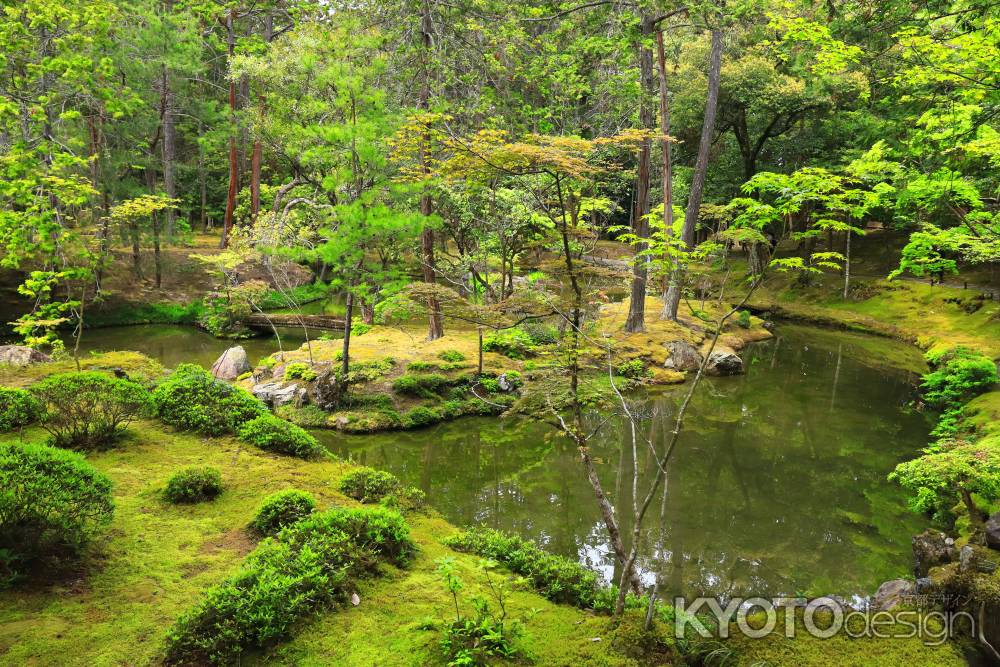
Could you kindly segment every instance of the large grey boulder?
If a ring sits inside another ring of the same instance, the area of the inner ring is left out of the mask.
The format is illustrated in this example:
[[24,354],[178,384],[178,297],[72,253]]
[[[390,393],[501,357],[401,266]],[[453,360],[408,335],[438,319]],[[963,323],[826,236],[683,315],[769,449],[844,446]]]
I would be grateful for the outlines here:
[[216,361],[213,365],[211,371],[212,375],[216,378],[226,380],[234,380],[238,377],[252,370],[246,352],[242,346],[235,346],[226,350]]
[[9,365],[17,367],[22,367],[37,363],[43,363],[52,361],[51,357],[37,350],[26,346],[14,345],[2,345],[0,348],[0,365]]
[[1000,511],[990,517],[985,524],[985,531],[986,543],[990,548],[1000,550]]
[[288,404],[300,405],[304,401],[306,394],[305,390],[299,387],[299,385],[294,383],[283,387],[281,382],[271,382],[256,385],[252,388],[251,393],[260,400],[270,407],[275,408]]
[[686,341],[682,340],[667,342],[665,345],[670,355],[664,364],[664,368],[680,371],[687,371],[696,370],[700,365],[702,361],[702,356],[694,346]]
[[884,582],[879,588],[875,595],[872,605],[876,610],[883,611],[888,611],[905,602],[915,594],[916,588],[915,583],[902,579],[897,579]]
[[324,410],[331,410],[337,407],[342,400],[345,387],[338,379],[332,368],[328,368],[319,372],[317,377],[310,387],[308,397],[312,403]]
[[744,367],[742,359],[730,348],[723,346],[717,346],[715,350],[710,354],[706,367],[706,371],[709,375],[724,376],[737,375],[743,373]]

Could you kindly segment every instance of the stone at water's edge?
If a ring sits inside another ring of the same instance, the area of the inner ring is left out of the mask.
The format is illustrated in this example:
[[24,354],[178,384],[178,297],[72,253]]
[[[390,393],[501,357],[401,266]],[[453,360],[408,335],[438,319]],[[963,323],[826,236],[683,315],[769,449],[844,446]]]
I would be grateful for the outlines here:
[[37,363],[51,362],[52,358],[39,351],[29,347],[17,345],[2,345],[0,348],[0,363],[17,367],[22,367]]
[[914,570],[917,577],[926,577],[931,568],[951,562],[958,556],[954,546],[954,540],[942,532],[931,529],[928,529],[912,538],[912,549],[914,556]]
[[689,371],[697,369],[700,365],[702,361],[702,356],[694,346],[686,341],[682,340],[668,342],[665,345],[670,355],[664,364],[664,368],[680,371]]
[[257,398],[269,406],[275,408],[292,403],[299,404],[304,400],[306,392],[296,384],[291,384],[285,387],[279,382],[272,382],[255,385],[250,392]]
[[1000,511],[990,517],[985,524],[986,543],[990,548],[1000,550]]
[[904,602],[915,593],[916,588],[914,583],[904,579],[897,579],[884,582],[876,593],[872,604],[875,609],[882,611],[888,611]]
[[341,400],[344,388],[338,381],[336,374],[332,368],[328,368],[319,372],[315,381],[309,389],[308,396],[311,402],[322,409],[326,410],[330,410],[336,407]]
[[722,376],[737,375],[743,373],[744,367],[742,359],[730,348],[723,346],[717,346],[715,350],[710,354],[706,370],[709,375]]
[[235,346],[226,350],[213,365],[211,371],[213,376],[218,379],[229,380],[234,380],[241,375],[252,370],[246,352],[242,346]]

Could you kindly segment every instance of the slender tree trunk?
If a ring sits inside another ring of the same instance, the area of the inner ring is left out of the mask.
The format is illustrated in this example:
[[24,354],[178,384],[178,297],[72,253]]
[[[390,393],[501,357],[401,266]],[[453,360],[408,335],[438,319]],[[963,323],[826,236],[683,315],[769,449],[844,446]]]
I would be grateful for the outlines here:
[[[164,191],[168,198],[175,199],[177,194],[175,179],[176,136],[175,121],[175,103],[168,66],[164,65],[161,74],[162,116],[163,134],[161,150],[163,181]],[[172,240],[175,235],[175,208],[171,206],[165,209],[167,239]],[[173,12],[173,0],[164,0],[164,16],[169,21]]]
[[[236,127],[236,81],[232,79],[229,83],[230,130],[229,151],[229,182],[221,243],[222,248],[228,247],[229,238],[232,227],[239,179]],[[227,21],[227,36],[228,56],[230,60],[234,57],[235,45],[235,27],[236,11],[235,6],[230,12]]]
[[[663,31],[658,31],[657,36],[657,45],[660,94],[660,123],[663,136],[661,140],[662,163],[662,180],[665,238],[669,240],[673,235],[674,218],[673,209],[671,143],[669,138],[670,122],[669,92],[667,86],[665,52]],[[668,284],[663,296],[664,303],[660,318],[676,320],[680,296],[679,282],[680,276],[668,247],[665,253],[665,260],[671,268]]]
[[[689,251],[694,245],[695,229],[699,217],[716,118],[720,85],[723,44],[723,32],[717,27],[712,32],[708,88],[703,124],[689,198],[686,209],[682,235],[682,240]],[[680,286],[683,281],[683,270],[678,270],[677,279],[672,281],[677,293],[669,295],[668,302],[669,310],[667,314],[670,319],[676,319],[680,296]]]
[[[432,26],[429,0],[424,0],[421,21],[421,33],[423,48],[423,79],[417,108],[424,110],[429,109],[430,85],[430,71],[429,64],[431,56],[432,36]],[[426,224],[421,236],[423,281],[433,285],[436,281],[436,268],[434,256],[434,231]],[[443,317],[437,297],[431,296],[428,300],[429,321],[428,340],[434,341],[444,336]],[[428,192],[421,197],[420,204],[421,214],[428,218],[432,212],[432,201]],[[429,174],[425,152],[426,137],[422,143],[419,157],[424,175]]]
[[847,299],[849,294],[850,274],[851,244],[851,230],[846,230],[845,249],[844,278],[843,298]]
[[[640,241],[636,244],[629,312],[624,329],[629,332],[639,332],[644,330],[645,304],[649,261],[645,253],[647,245],[644,241],[649,235],[649,204],[651,148],[651,137],[645,137],[642,142],[639,153],[637,169],[636,194],[633,215],[633,231]],[[651,105],[654,83],[652,50],[647,46],[646,40],[652,37],[654,30],[654,17],[645,14],[641,20],[641,30],[642,42],[639,46],[639,60],[641,84],[641,95],[639,113],[639,121],[640,127],[651,131],[655,129],[655,115]]]
[[[254,138],[250,168],[251,212],[251,220],[255,221],[260,209],[260,192],[262,157],[262,143],[259,136]],[[272,40],[273,30],[273,17],[269,11],[265,16],[264,21],[263,36],[265,44],[269,44]],[[259,113],[263,117],[265,110],[265,100],[262,90],[258,97]]]
[[353,291],[349,290],[346,297],[345,312],[345,328],[342,349],[342,357],[341,370],[345,380],[349,370],[350,343],[353,313],[354,298]]
[[161,226],[159,214],[154,213],[152,217],[152,224],[154,255],[155,277],[155,288],[161,289],[162,277],[161,235]]

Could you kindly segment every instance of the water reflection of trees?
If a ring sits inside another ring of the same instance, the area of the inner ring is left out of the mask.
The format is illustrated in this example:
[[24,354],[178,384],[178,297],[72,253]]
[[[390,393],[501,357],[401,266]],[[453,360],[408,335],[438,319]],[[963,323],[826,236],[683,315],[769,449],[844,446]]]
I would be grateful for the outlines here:
[[[657,507],[653,508],[642,539],[644,580],[660,575],[662,593],[767,594],[806,592],[859,592],[906,570],[906,546],[918,520],[906,513],[897,490],[884,477],[900,458],[924,440],[926,428],[921,417],[898,412],[911,392],[904,381],[849,359],[849,346],[827,350],[788,340],[756,348],[747,355],[748,377],[711,380],[695,400]],[[584,560],[609,576],[617,574],[591,488],[582,477],[575,448],[540,424],[475,418],[420,431],[338,441],[340,455],[391,471],[425,491],[435,506],[457,525],[483,524],[534,539],[552,551]],[[613,496],[623,533],[631,533],[633,469],[641,471],[637,486],[643,494],[654,466],[654,452],[643,444],[637,449],[638,465],[634,466],[628,422],[621,419],[609,421],[592,444],[602,484]],[[655,447],[663,447],[676,406],[676,393],[668,392],[644,403],[641,427]]]

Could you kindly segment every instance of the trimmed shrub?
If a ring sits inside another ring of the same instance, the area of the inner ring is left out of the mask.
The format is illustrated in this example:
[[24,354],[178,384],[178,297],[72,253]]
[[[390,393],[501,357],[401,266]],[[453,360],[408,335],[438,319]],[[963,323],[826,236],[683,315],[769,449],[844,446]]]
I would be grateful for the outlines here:
[[379,504],[384,507],[401,511],[414,511],[422,509],[426,503],[426,494],[421,490],[415,487],[405,487],[383,497]]
[[276,537],[265,539],[246,560],[238,573],[208,591],[195,608],[182,616],[168,634],[166,664],[232,664],[246,649],[263,648],[289,635],[294,625],[315,611],[345,600],[356,577],[375,572],[379,561],[384,559],[401,566],[406,564],[415,550],[407,525],[399,513],[379,508],[368,510],[335,509],[313,515],[282,530]]
[[210,435],[218,435],[235,432],[243,423],[267,413],[265,406],[245,390],[215,379],[201,367],[191,364],[180,364],[174,373],[153,391],[153,401],[158,415],[163,421],[176,427]]
[[536,590],[551,601],[602,611],[609,611],[605,606],[613,603],[614,598],[603,594],[601,584],[597,574],[573,560],[547,553],[532,542],[495,530],[483,528],[472,528],[466,532],[447,538],[444,543],[457,551],[471,553],[505,564],[512,572],[529,579]]
[[288,381],[298,379],[300,379],[306,382],[311,382],[317,378],[317,372],[307,363],[296,362],[286,365],[284,372],[284,380]]
[[20,389],[0,387],[0,432],[6,431],[33,423],[39,418],[42,412],[42,407],[39,401],[28,391]]
[[268,536],[276,534],[283,528],[309,516],[316,509],[316,502],[311,494],[296,489],[290,489],[275,493],[265,498],[250,525],[251,530],[260,535]]
[[222,493],[223,486],[220,472],[216,469],[208,467],[189,467],[176,472],[168,479],[163,495],[167,501],[178,504],[189,504],[212,500]]
[[238,431],[238,437],[245,442],[264,450],[294,456],[305,459],[320,457],[325,450],[313,436],[300,427],[290,423],[271,414],[264,414],[243,424]]
[[399,480],[391,473],[366,467],[361,467],[347,473],[340,481],[339,488],[345,494],[363,503],[377,502],[387,495],[396,492],[401,486]]
[[396,392],[402,394],[421,397],[432,397],[449,385],[449,379],[443,375],[434,373],[428,374],[403,374],[394,381],[393,387]]
[[645,363],[642,359],[637,358],[618,364],[614,369],[616,374],[627,379],[638,380],[648,377],[650,373],[647,369]]
[[740,310],[736,319],[736,324],[740,327],[744,329],[749,329],[751,326],[751,313],[747,310]]
[[439,359],[451,363],[458,363],[466,360],[465,355],[456,350],[444,350],[437,355]]
[[[19,562],[50,554],[75,553],[102,527],[111,521],[114,511],[111,480],[93,467],[79,454],[39,444],[12,444],[0,444],[0,551],[8,554],[6,559],[0,559],[0,579],[4,578],[4,560],[9,560],[6,569],[16,569]],[[15,573],[7,572],[7,578]]]
[[150,409],[151,403],[149,392],[138,383],[92,371],[53,374],[30,388],[43,410],[40,418],[44,429],[49,432],[55,445],[78,449],[93,449],[108,446],[124,432],[130,422]]
[[483,350],[495,352],[512,359],[524,359],[533,354],[532,347],[534,343],[529,335],[521,329],[514,328],[497,331],[485,337],[483,343]]
[[434,424],[441,422],[443,418],[442,414],[437,410],[423,406],[417,406],[402,414],[402,419],[404,427],[409,428],[417,428]]

